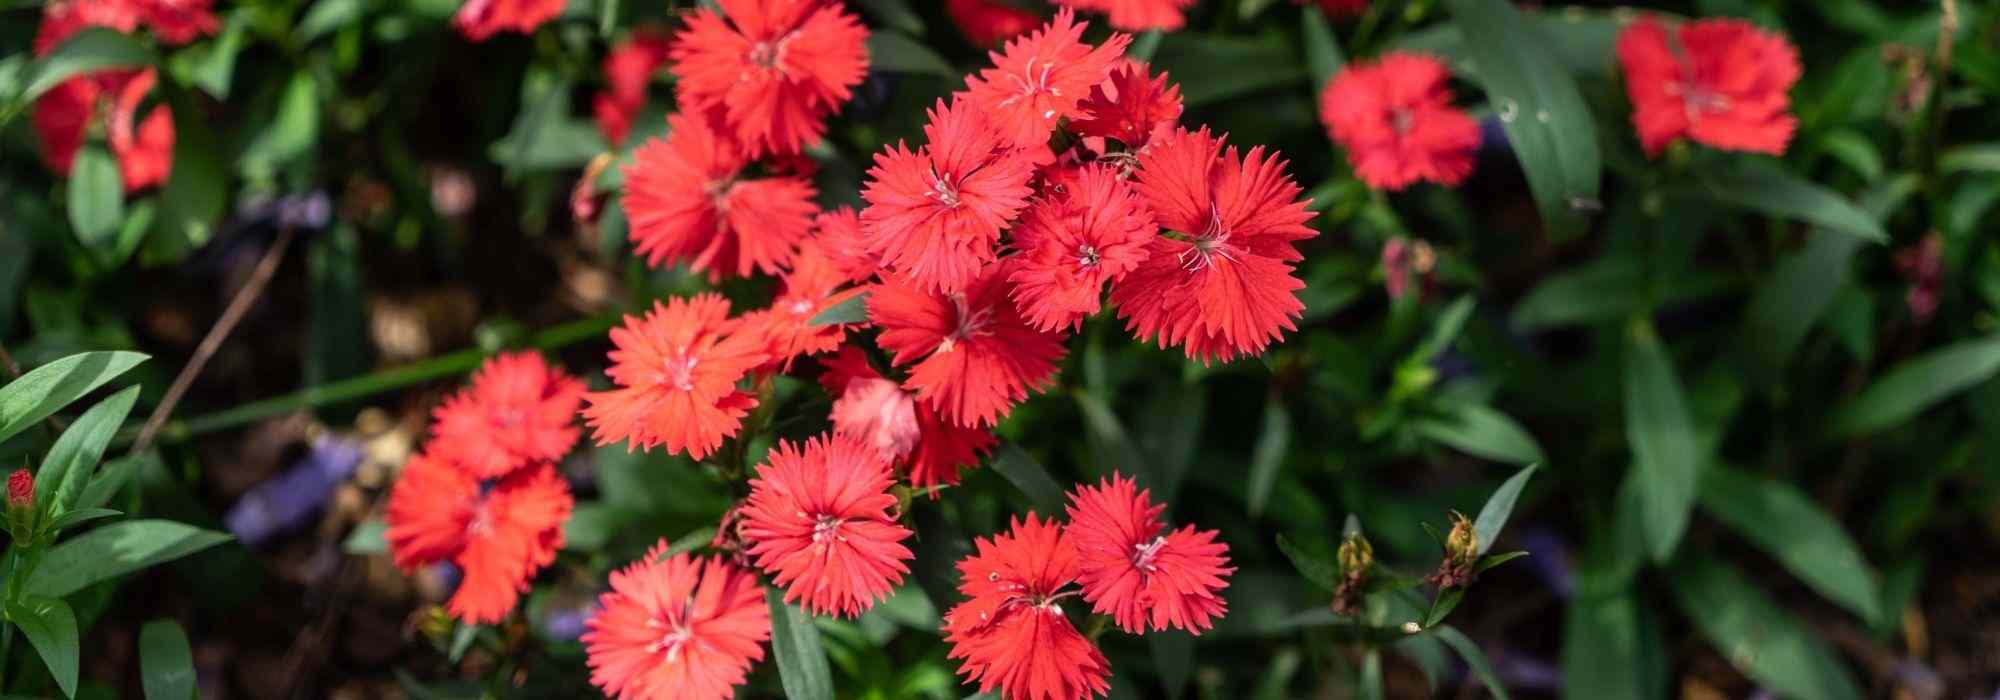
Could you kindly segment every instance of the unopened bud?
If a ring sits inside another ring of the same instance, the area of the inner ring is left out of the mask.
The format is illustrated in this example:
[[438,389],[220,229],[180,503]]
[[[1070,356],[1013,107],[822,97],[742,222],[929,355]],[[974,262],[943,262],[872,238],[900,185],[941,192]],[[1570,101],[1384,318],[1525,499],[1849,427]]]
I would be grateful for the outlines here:
[[9,510],[27,509],[32,508],[35,500],[34,483],[34,478],[27,469],[17,469],[9,475],[7,487],[7,502]]
[[1446,542],[1447,553],[1454,561],[1468,561],[1476,557],[1479,543],[1472,522],[1461,513],[1452,511],[1453,525]]
[[1359,532],[1348,535],[1337,550],[1342,573],[1349,577],[1365,576],[1373,562],[1372,544]]

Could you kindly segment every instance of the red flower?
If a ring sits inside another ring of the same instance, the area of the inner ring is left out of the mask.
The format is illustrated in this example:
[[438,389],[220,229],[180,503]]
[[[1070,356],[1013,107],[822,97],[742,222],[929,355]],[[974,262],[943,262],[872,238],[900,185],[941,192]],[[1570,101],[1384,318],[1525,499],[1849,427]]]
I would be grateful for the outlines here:
[[720,558],[695,558],[685,553],[666,557],[668,544],[662,540],[644,557],[609,576],[610,591],[598,597],[599,611],[587,621],[582,641],[586,646],[592,683],[619,700],[662,699],[691,700],[722,700],[733,696],[735,687],[744,683],[750,666],[764,657],[763,643],[770,638],[771,626],[764,590],[753,574]]
[[551,563],[563,540],[563,527],[574,503],[567,484],[547,462],[515,471],[500,480],[482,481],[465,468],[434,455],[420,454],[406,462],[391,492],[386,536],[396,565],[408,572],[439,561],[454,561],[465,575],[447,606],[452,614],[470,623],[491,623],[504,619],[537,571]]
[[689,298],[676,298],[663,305],[659,303],[643,319],[627,316],[624,326],[609,331],[614,347],[609,356],[613,364],[606,373],[618,388],[586,394],[585,417],[600,445],[625,440],[643,450],[664,443],[670,453],[684,453],[699,461],[739,430],[742,416],[757,405],[756,396],[735,386],[748,372],[766,361],[761,337],[739,332],[738,323],[727,319],[728,303],[720,294],[706,293]]
[[747,276],[754,270],[769,274],[778,273],[813,222],[815,189],[807,179],[794,177],[744,178],[750,159],[734,142],[697,114],[683,112],[668,116],[669,134],[641,145],[625,170],[625,201],[636,251],[654,265],[685,262],[695,272],[707,272],[712,282],[726,275]]
[[751,491],[741,512],[740,534],[751,545],[747,553],[786,590],[785,602],[800,602],[811,614],[855,617],[886,596],[901,582],[914,555],[901,543],[913,534],[895,521],[896,497],[887,492],[895,481],[883,456],[857,438],[837,435],[831,438],[811,438],[801,448],[780,440],[750,482]]
[[793,258],[793,269],[782,276],[782,290],[769,308],[746,315],[743,320],[747,331],[760,334],[766,339],[770,363],[788,364],[793,357],[828,352],[838,347],[845,335],[848,324],[812,325],[812,321],[822,313],[861,294],[865,288],[840,289],[847,281],[841,270],[821,251],[815,242],[807,241]]
[[970,43],[981,48],[990,48],[1006,40],[1028,32],[1043,24],[1043,18],[1036,13],[1010,5],[998,0],[946,0],[945,9],[953,22]]
[[1294,0],[1294,4],[1305,4],[1309,2],[1318,6],[1325,14],[1336,18],[1351,17],[1363,14],[1368,8],[1369,0]]
[[164,43],[171,45],[185,44],[201,36],[214,34],[220,27],[219,19],[213,14],[211,7],[215,0],[139,0],[137,4],[142,14],[142,19],[155,36]]
[[866,76],[869,58],[865,44],[868,33],[857,18],[836,4],[813,0],[720,0],[721,13],[702,8],[689,17],[686,28],[676,35],[672,53],[679,97],[683,110],[714,110],[752,156],[796,152],[822,138],[826,118],[851,97],[852,91]]
[[1169,532],[1160,517],[1166,506],[1153,504],[1147,491],[1136,489],[1134,481],[1114,475],[1096,487],[1084,486],[1070,494],[1068,533],[1078,552],[1080,585],[1096,613],[1111,615],[1121,629],[1138,635],[1149,626],[1155,631],[1176,627],[1198,635],[1227,611],[1220,593],[1234,569],[1228,566],[1227,545],[1215,542],[1217,531],[1196,532],[1192,525]]
[[1117,139],[1130,151],[1141,150],[1154,140],[1171,134],[1183,110],[1179,87],[1168,83],[1166,74],[1149,78],[1145,65],[1135,63],[1114,69],[1107,80],[1093,87],[1089,98],[1080,107],[1089,115],[1072,122],[1072,128],[1080,135]]
[[1031,206],[1014,230],[1015,244],[1022,254],[1013,257],[1008,279],[1013,284],[1012,295],[1022,315],[1039,330],[1052,331],[1079,326],[1085,316],[1098,312],[1103,285],[1122,278],[1148,257],[1148,244],[1159,230],[1139,196],[1110,166],[1095,164],[1083,168],[1073,177]]
[[1035,699],[1067,700],[1091,697],[1108,692],[1109,664],[1094,644],[1075,629],[1060,606],[1060,599],[1076,594],[1060,590],[1075,581],[1080,572],[1077,550],[1055,521],[1043,521],[1031,514],[1024,520],[1015,520],[1009,533],[976,540],[976,553],[959,562],[960,591],[970,599],[954,607],[944,618],[945,639],[952,647],[948,658],[963,660],[959,671],[969,682],[979,682],[982,694],[997,690],[1008,700]]
[[435,410],[431,449],[462,466],[477,477],[492,478],[533,463],[559,461],[577,441],[576,413],[586,388],[583,382],[544,362],[540,354],[526,352],[501,355],[488,361],[473,377],[472,384],[450,398]]
[[927,293],[907,284],[893,281],[878,285],[867,301],[870,320],[882,330],[877,340],[899,366],[914,364],[904,385],[948,419],[967,428],[994,424],[1032,389],[1040,389],[1050,383],[1065,352],[1059,335],[1035,330],[1024,320],[1006,295],[1004,264],[995,263],[961,294]]
[[174,45],[185,44],[200,36],[216,33],[220,23],[211,9],[214,0],[54,0],[44,6],[43,16],[33,43],[33,52],[42,57],[86,27],[103,27],[124,34],[134,33],[143,23],[163,44]]
[[836,432],[862,440],[905,470],[911,485],[918,488],[959,483],[959,469],[977,467],[981,454],[990,450],[997,440],[986,429],[959,426],[942,418],[934,407],[919,401],[895,383],[877,373],[857,347],[847,345],[835,356],[823,361],[827,369],[819,381],[835,399],[830,416]]
[[34,121],[49,167],[60,175],[68,176],[77,152],[83,147],[91,122],[102,109],[108,109],[106,130],[111,151],[117,159],[124,187],[128,194],[162,184],[170,173],[175,137],[171,112],[164,106],[153,106],[141,120],[138,116],[140,107],[157,82],[154,68],[138,72],[108,71],[72,78],[56,86],[37,101]]
[[1095,48],[1080,41],[1087,24],[1076,23],[1073,11],[1061,10],[1050,23],[1029,36],[1011,41],[1000,51],[990,53],[994,65],[967,81],[969,96],[978,109],[991,115],[993,125],[1012,146],[1027,147],[1044,144],[1060,118],[1084,116],[1078,106],[1094,85],[1103,82],[1131,39],[1125,34],[1115,34]]
[[816,217],[814,223],[815,236],[813,240],[821,252],[848,283],[860,283],[875,277],[880,266],[878,257],[868,252],[868,243],[862,232],[859,215],[849,207],[841,206],[829,211],[823,212]]
[[948,107],[940,100],[925,130],[930,144],[912,153],[902,143],[877,155],[862,197],[870,204],[861,214],[862,233],[884,266],[923,290],[953,292],[963,290],[979,272],[982,265],[993,260],[1002,229],[1017,217],[1032,192],[1033,162],[1003,142],[1000,130],[976,106],[957,99]]
[[1730,19],[1701,20],[1681,23],[1675,38],[1657,20],[1648,17],[1627,26],[1618,37],[1617,50],[1633,112],[1633,122],[1642,145],[1649,156],[1657,155],[1669,143],[1684,136],[1718,149],[1783,154],[1798,122],[1791,113],[1788,92],[1802,74],[1796,48],[1782,36],[1760,30],[1746,21]]
[[[32,507],[35,499],[34,477],[26,468],[14,470],[9,476],[7,482],[7,508],[18,510]],[[26,533],[20,533],[16,536],[26,537]]]
[[1305,285],[1292,275],[1292,263],[1302,258],[1293,244],[1317,233],[1303,224],[1312,218],[1280,159],[1258,147],[1241,156],[1205,130],[1190,133],[1183,128],[1139,155],[1138,190],[1149,202],[1161,227],[1179,234],[1153,238],[1150,257],[1113,288],[1112,299],[1130,330],[1143,339],[1156,340],[1162,347],[1182,345],[1190,358],[1227,361],[1260,353],[1298,318],[1304,309],[1295,293]]
[[467,0],[460,7],[452,22],[462,35],[475,42],[483,41],[500,32],[507,31],[529,34],[542,24],[561,15],[567,0]]
[[606,55],[602,67],[607,83],[606,91],[594,98],[594,113],[600,130],[608,141],[614,145],[622,144],[627,139],[632,121],[643,108],[652,76],[667,60],[668,42],[663,38],[642,30],[613,47]]
[[1373,62],[1351,63],[1330,81],[1321,95],[1320,116],[1332,139],[1341,145],[1360,179],[1378,189],[1399,190],[1421,179],[1454,186],[1471,174],[1481,135],[1477,122],[1451,104],[1447,85],[1450,75],[1445,63],[1431,56],[1394,51]]
[[1180,29],[1185,23],[1184,11],[1195,4],[1195,0],[1054,0],[1057,4],[1084,10],[1108,13],[1110,26],[1125,31],[1165,30],[1172,31]]

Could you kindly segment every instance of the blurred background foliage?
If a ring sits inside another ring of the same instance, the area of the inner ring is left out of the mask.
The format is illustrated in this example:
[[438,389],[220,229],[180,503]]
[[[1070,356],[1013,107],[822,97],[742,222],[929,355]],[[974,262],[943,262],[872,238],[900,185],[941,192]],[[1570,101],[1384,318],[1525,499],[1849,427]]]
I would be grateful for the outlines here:
[[[1649,161],[1634,138],[1611,44],[1637,8],[1591,4],[1515,8],[1497,0],[1377,0],[1352,20],[1273,0],[1204,0],[1185,30],[1134,42],[1183,89],[1185,119],[1283,152],[1320,213],[1301,268],[1307,311],[1299,330],[1264,358],[1208,368],[1133,341],[1108,317],[1085,325],[1056,388],[1021,405],[999,429],[1008,446],[945,498],[913,505],[920,540],[916,584],[855,623],[819,622],[841,697],[961,697],[935,626],[967,537],[1002,530],[1009,515],[1049,506],[1016,482],[1092,482],[1114,464],[1142,465],[1176,522],[1220,529],[1236,566],[1227,618],[1205,636],[1106,637],[1117,697],[1407,697],[1494,694],[1578,697],[1974,697],[2000,687],[2000,487],[2000,224],[2000,17],[1989,2],[1712,0],[1645,7],[1677,15],[1746,17],[1798,43],[1805,75],[1791,95],[1801,125],[1782,159],[1724,154],[1682,144]],[[399,577],[381,554],[373,509],[436,399],[489,352],[539,346],[601,383],[605,329],[622,312],[708,285],[681,270],[648,270],[627,248],[613,149],[588,116],[605,47],[639,27],[671,28],[680,2],[579,0],[538,32],[470,43],[448,28],[454,0],[250,0],[220,5],[221,31],[181,48],[95,31],[41,61],[27,53],[40,3],[0,8],[0,340],[23,368],[83,350],[139,349],[159,358],[134,371],[143,416],[266,251],[296,235],[296,247],[118,495],[124,510],[211,527],[333,433],[367,446],[357,468],[314,487],[310,517],[261,538],[244,537],[131,583],[85,589],[84,694],[134,695],[139,621],[170,615],[186,626],[205,697],[566,695],[587,690],[576,617],[613,568],[658,540],[705,542],[729,496],[687,460],[603,447],[565,464],[582,491],[559,566],[542,576],[520,624],[454,631],[411,613],[449,583]],[[1401,48],[1447,56],[1487,141],[1465,186],[1373,193],[1355,179],[1317,121],[1317,91],[1344,60]],[[863,170],[880,145],[918,136],[924,109],[985,60],[933,2],[854,0],[872,30],[873,71],[812,155],[823,205],[856,204]],[[132,198],[45,169],[25,105],[54,71],[143,64],[161,69],[157,100],[173,111],[179,136],[169,182]],[[1335,616],[1321,587],[1346,527],[1360,527],[1381,566],[1419,576],[1434,568],[1451,510],[1472,514],[1525,464],[1539,464],[1498,547],[1530,556],[1482,576],[1440,630],[1390,635],[1422,612],[1405,593],[1371,592],[1359,618]],[[791,437],[820,432],[828,399],[805,381],[780,382]],[[590,224],[572,218],[569,195],[594,157],[614,157],[593,188],[614,198]],[[659,134],[671,99],[659,83],[628,144]],[[18,646],[8,676],[26,693],[52,690]],[[0,445],[0,465],[47,449],[35,430]],[[721,288],[739,302],[769,299],[769,281],[732,281]],[[763,668],[744,693],[779,695],[775,670]]]

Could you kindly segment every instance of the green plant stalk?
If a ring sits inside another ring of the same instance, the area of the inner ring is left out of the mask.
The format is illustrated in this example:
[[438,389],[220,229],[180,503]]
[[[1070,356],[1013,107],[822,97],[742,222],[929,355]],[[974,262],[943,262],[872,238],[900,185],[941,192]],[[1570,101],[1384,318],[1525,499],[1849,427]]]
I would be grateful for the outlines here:
[[[478,367],[489,355],[485,351],[472,348],[351,379],[305,389],[286,395],[252,402],[217,412],[169,422],[160,432],[158,440],[164,443],[183,442],[196,436],[236,427],[282,414],[366,397],[445,377],[467,373]],[[553,350],[601,336],[617,323],[618,313],[608,313],[546,329],[532,336],[526,346],[540,350]],[[137,435],[137,426],[120,431],[114,445],[129,445]]]

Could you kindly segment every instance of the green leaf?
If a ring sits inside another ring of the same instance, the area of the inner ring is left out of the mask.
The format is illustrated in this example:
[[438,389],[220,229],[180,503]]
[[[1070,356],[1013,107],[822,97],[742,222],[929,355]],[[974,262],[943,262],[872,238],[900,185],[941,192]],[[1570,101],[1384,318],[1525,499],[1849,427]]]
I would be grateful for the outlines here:
[[181,68],[180,77],[220,100],[227,100],[231,92],[236,62],[244,43],[245,34],[257,15],[254,10],[240,8],[230,14],[221,35],[214,40],[188,49],[175,56],[175,65]]
[[1082,390],[1073,394],[1083,418],[1087,440],[1095,456],[1100,473],[1108,474],[1116,472],[1132,477],[1144,488],[1157,488],[1157,475],[1151,472],[1150,465],[1137,445],[1130,437],[1119,417],[1096,395]]
[[1709,174],[1700,179],[1703,194],[1716,202],[1762,213],[1773,217],[1805,222],[1875,243],[1887,243],[1888,236],[1876,219],[1844,197],[1826,188],[1775,167],[1759,163],[1744,165]]
[[1347,61],[1340,55],[1340,40],[1334,37],[1334,29],[1326,23],[1326,13],[1309,5],[1297,9],[1302,19],[1300,23],[1306,37],[1306,70],[1312,74],[1312,89],[1321,91],[1340,71],[1340,65]]
[[293,41],[302,44],[309,43],[319,37],[346,27],[360,20],[366,9],[362,0],[317,0],[293,29]]
[[1838,521],[1821,509],[1810,497],[1792,485],[1722,467],[1712,468],[1702,479],[1701,503],[1705,510],[1757,546],[1816,591],[1857,614],[1865,622],[1872,625],[1882,623],[1881,595],[1870,567]]
[[923,20],[908,4],[905,0],[857,0],[857,4],[861,7],[862,11],[882,25],[915,36],[923,36],[925,32],[925,25]]
[[[1284,86],[1301,84],[1309,78],[1293,47],[1280,34],[1270,33],[1249,37],[1195,34],[1189,31],[1166,35],[1154,57],[1153,68],[1165,72],[1181,85],[1184,102],[1188,108]],[[1257,70],[1244,71],[1244,66],[1256,66]]]
[[1901,363],[1878,378],[1860,393],[1839,406],[1830,419],[1831,433],[1843,437],[1862,436],[1896,426],[1914,418],[1928,407],[1990,378],[2000,369],[2000,333],[1980,339],[1964,341],[1929,351]]
[[1530,552],[1519,550],[1485,556],[1477,561],[1474,569],[1476,573],[1481,573],[1504,564],[1510,561],[1524,557],[1529,556]]
[[864,292],[826,309],[817,314],[807,324],[814,327],[841,324],[864,323],[868,322],[868,313],[866,305],[869,293]]
[[61,600],[49,597],[30,595],[7,605],[8,618],[19,627],[42,658],[45,665],[65,696],[75,697],[79,671],[79,634],[75,617],[69,605]]
[[1164,37],[1164,32],[1154,28],[1136,36],[1128,47],[1126,55],[1134,60],[1144,62],[1150,62]]
[[1252,517],[1261,515],[1276,484],[1289,449],[1292,427],[1290,414],[1281,397],[1274,394],[1266,403],[1261,429],[1251,453],[1249,476],[1248,509]]
[[121,511],[103,508],[81,508],[64,512],[46,527],[52,532],[60,532],[89,521],[122,515]]
[[1753,680],[1783,696],[1821,700],[1855,700],[1861,693],[1834,651],[1813,631],[1773,601],[1740,572],[1720,561],[1694,554],[1674,567],[1669,581],[1682,613],[1723,656]]
[[1240,0],[1237,6],[1239,18],[1247,21],[1255,18],[1271,6],[1277,0]]
[[124,196],[122,178],[116,161],[104,145],[93,142],[82,147],[76,152],[68,179],[66,206],[69,221],[79,241],[88,249],[106,254],[115,245],[117,229],[124,218]]
[[140,632],[140,658],[143,687],[147,700],[188,700],[195,697],[196,678],[189,641],[182,627],[175,620],[161,619],[145,623]]
[[90,352],[65,357],[36,368],[0,389],[0,443],[4,441],[148,359],[147,355],[128,352]]
[[1625,592],[1614,596],[1577,598],[1566,609],[1562,646],[1563,697],[1578,700],[1617,698],[1635,700],[1665,700],[1667,687],[1666,658],[1658,630],[1649,621],[1631,593]]
[[1364,657],[1357,684],[1357,696],[1363,700],[1381,700],[1385,698],[1382,664],[1382,656],[1379,649],[1371,649]]
[[[149,241],[162,249],[168,262],[178,262],[179,257],[206,244],[228,201],[227,174],[221,146],[192,94],[169,81],[161,81],[159,91],[171,108],[176,126],[172,168],[160,193],[155,235]],[[152,257],[153,246],[148,246],[148,257]]]
[[901,33],[890,31],[877,31],[870,34],[866,41],[872,69],[896,73],[925,74],[954,79],[962,76],[949,62],[927,46]]
[[477,624],[468,624],[462,621],[456,625],[447,653],[448,660],[454,664],[459,662],[477,639],[484,627]]
[[150,450],[143,454],[129,455],[106,462],[98,469],[95,477],[90,480],[76,506],[81,509],[103,508],[132,478],[146,462],[159,460],[158,454]]
[[136,400],[140,387],[132,386],[93,406],[64,431],[47,453],[35,478],[37,511],[50,516],[58,516],[72,509],[81,497],[84,489],[110,442],[122,425]]
[[270,178],[281,168],[310,153],[319,136],[319,120],[320,110],[317,83],[310,71],[302,70],[293,75],[280,94],[275,111],[269,121],[244,150],[238,161],[238,167],[245,177],[253,179]]
[[32,594],[60,598],[97,583],[187,556],[232,539],[230,535],[168,520],[142,519],[113,523],[60,543],[50,549],[27,582],[26,591]]
[[1503,483],[1489,498],[1474,521],[1474,530],[1477,542],[1477,554],[1484,555],[1491,549],[1510,516],[1521,492],[1538,467],[1531,464]]
[[1436,637],[1460,656],[1470,670],[1486,687],[1493,696],[1499,700],[1508,700],[1509,696],[1506,689],[1482,651],[1477,644],[1453,627],[1447,625],[1438,627],[1433,632]]
[[1462,601],[1466,590],[1463,586],[1439,591],[1423,617],[1422,628],[1431,629],[1439,626],[1455,609]]
[[1142,407],[1138,423],[1138,444],[1151,465],[1151,472],[1157,475],[1156,495],[1162,503],[1173,503],[1191,468],[1202,437],[1207,413],[1207,388],[1199,382],[1180,382],[1161,385],[1154,398]]
[[384,521],[371,519],[359,523],[343,541],[342,550],[348,554],[359,555],[380,554],[387,551],[386,535],[387,525]]
[[1522,167],[1545,224],[1561,238],[1582,228],[1585,212],[1595,208],[1598,196],[1601,164],[1595,124],[1573,78],[1547,47],[1554,43],[1544,28],[1529,20],[1507,0],[1445,0],[1476,69],[1471,77],[1483,85]]
[[74,76],[115,68],[127,68],[144,66],[153,63],[154,55],[134,38],[106,28],[91,27],[78,32],[38,62],[26,87],[17,100],[23,104],[31,102],[50,89]]
[[989,463],[990,467],[1022,491],[1028,498],[1035,510],[1046,515],[1061,514],[1064,498],[1062,488],[1036,459],[1016,444],[1006,441],[998,449]]
[[796,700],[832,700],[835,695],[830,669],[811,615],[801,609],[783,602],[782,595],[777,588],[766,588],[772,623],[771,645],[786,697]]
[[1728,290],[1732,282],[1726,275],[1697,271],[1664,279],[1654,279],[1635,256],[1607,256],[1578,267],[1549,275],[1514,306],[1510,322],[1516,327],[1525,330],[1564,325],[1609,321],[1649,310],[1649,304],[1669,305],[1715,296]]
[[1336,592],[1341,578],[1338,565],[1334,560],[1312,554],[1295,545],[1284,534],[1278,534],[1276,538],[1277,545],[1298,572],[1308,580],[1329,592]]
[[1939,166],[1947,172],[1977,172],[2000,173],[2000,142],[1984,142],[1986,143],[1968,144],[1954,147],[1948,150],[1940,157]]
[[1499,462],[1523,465],[1546,461],[1542,449],[1534,437],[1508,416],[1489,406],[1469,403],[1453,403],[1443,406],[1443,416],[1422,419],[1415,426],[1417,432],[1425,437],[1471,455]]
[[1166,630],[1147,633],[1145,638],[1162,684],[1171,700],[1178,700],[1183,694],[1194,666],[1196,641],[1195,637],[1182,630]]
[[1880,154],[1876,147],[1866,136],[1855,130],[1843,128],[1827,132],[1819,138],[1819,148],[1826,153],[1847,166],[1864,180],[1871,182],[1880,178],[1884,172],[1884,165]]
[[1461,333],[1477,302],[1470,293],[1460,297],[1442,311],[1431,331],[1408,359],[1410,363],[1427,363],[1449,348]]
[[1634,473],[1639,481],[1645,539],[1655,561],[1664,561],[1672,554],[1685,529],[1696,494],[1700,467],[1704,459],[1672,360],[1648,322],[1635,321],[1628,332],[1624,372],[1626,431],[1634,462]]

